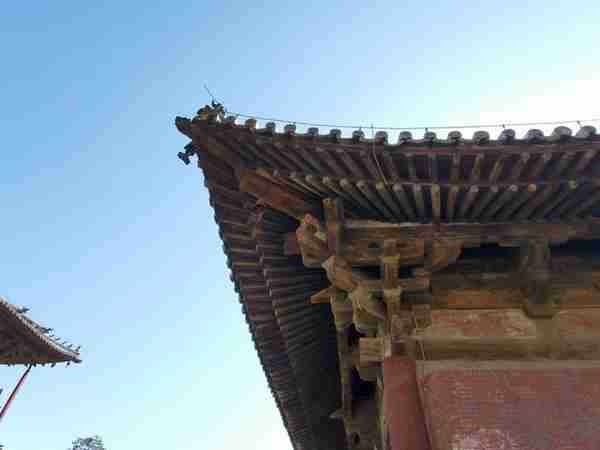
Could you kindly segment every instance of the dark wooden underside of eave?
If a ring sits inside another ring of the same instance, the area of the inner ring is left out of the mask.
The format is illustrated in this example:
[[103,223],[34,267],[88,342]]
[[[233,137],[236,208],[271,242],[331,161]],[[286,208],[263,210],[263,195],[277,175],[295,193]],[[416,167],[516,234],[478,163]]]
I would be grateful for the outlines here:
[[327,285],[323,271],[304,268],[300,257],[283,255],[284,234],[295,230],[296,223],[272,209],[255,209],[256,199],[239,192],[233,173],[224,168],[216,174],[208,164],[204,171],[205,180],[231,273],[258,355],[286,428],[296,449],[309,450],[343,449],[346,445],[343,427],[340,421],[327,417],[341,405],[335,331],[328,307],[310,305],[310,296]]
[[466,222],[558,220],[598,216],[600,212],[597,208],[600,198],[600,136],[556,142],[515,140],[511,143],[489,142],[484,144],[466,143],[408,143],[404,145],[376,145],[345,140],[335,143],[323,139],[275,134],[193,120],[184,131],[202,154],[209,145],[227,161],[232,155],[248,167],[289,188],[304,194],[307,200],[319,203],[321,198],[342,197],[349,214],[357,217],[393,221],[431,222]]

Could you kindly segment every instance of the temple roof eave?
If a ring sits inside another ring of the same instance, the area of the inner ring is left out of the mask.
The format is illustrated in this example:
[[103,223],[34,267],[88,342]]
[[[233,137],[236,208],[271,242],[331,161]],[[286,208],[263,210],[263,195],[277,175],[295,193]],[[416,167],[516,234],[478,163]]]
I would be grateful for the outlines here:
[[0,296],[0,321],[3,325],[3,333],[8,336],[7,340],[10,341],[0,354],[0,364],[52,364],[64,362],[81,363],[79,348],[74,349],[65,343],[61,342],[55,337],[49,334],[51,330],[40,325],[25,315],[25,311],[21,310]]
[[[321,135],[316,127],[299,134],[293,124],[286,125],[279,134],[273,122],[260,129],[252,118],[241,125],[204,107],[194,119],[176,118],[176,127],[192,140],[178,156],[187,164],[196,155],[209,192],[232,275],[266,375],[295,448],[322,448],[323,439],[313,417],[320,417],[322,421],[333,412],[310,410],[301,393],[313,387],[307,382],[307,355],[334,350],[327,333],[320,335],[308,324],[314,321],[313,312],[307,308],[311,293],[328,284],[312,279],[312,273],[293,281],[289,273],[306,269],[301,262],[285,266],[281,263],[299,257],[293,226],[280,221],[302,221],[306,214],[322,215],[322,202],[328,198],[340,198],[347,207],[349,233],[359,233],[352,226],[352,219],[363,225],[398,226],[414,230],[414,235],[429,236],[441,227],[477,235],[478,239],[493,230],[494,241],[512,245],[522,237],[509,234],[501,226],[516,223],[529,234],[541,227],[557,243],[574,236],[581,238],[596,233],[600,192],[600,138],[592,127],[583,127],[576,133],[558,126],[549,137],[538,130],[531,130],[520,138],[511,130],[504,130],[497,139],[491,139],[488,132],[478,131],[468,140],[457,132],[450,132],[445,140],[428,131],[421,140],[400,132],[398,143],[390,144],[386,133],[374,133],[374,139],[368,139],[358,130],[348,139],[337,129]],[[335,392],[327,406],[340,402],[340,392]],[[273,280],[271,274],[283,272],[282,279]],[[335,435],[339,448],[344,447],[343,438]]]

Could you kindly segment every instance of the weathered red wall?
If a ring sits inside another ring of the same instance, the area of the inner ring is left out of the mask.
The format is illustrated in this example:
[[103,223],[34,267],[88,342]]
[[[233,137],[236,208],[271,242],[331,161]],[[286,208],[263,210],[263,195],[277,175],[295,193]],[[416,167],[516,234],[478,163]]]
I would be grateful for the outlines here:
[[453,361],[427,362],[416,371],[422,387],[425,417],[421,414],[419,394],[414,364],[403,358],[394,357],[384,361],[384,411],[393,450],[418,450],[429,449],[426,434],[426,420],[429,425],[433,450],[600,450],[600,363],[579,361],[515,362],[484,362],[476,363]]
[[385,418],[392,450],[430,450],[427,437],[423,413],[419,396],[415,365],[415,361],[405,358],[393,357],[385,359],[383,363],[384,387],[384,396],[383,401]]
[[427,363],[422,382],[425,388],[425,409],[428,414],[435,450],[600,450],[600,364],[573,361],[565,362],[514,362],[466,363],[436,362]]

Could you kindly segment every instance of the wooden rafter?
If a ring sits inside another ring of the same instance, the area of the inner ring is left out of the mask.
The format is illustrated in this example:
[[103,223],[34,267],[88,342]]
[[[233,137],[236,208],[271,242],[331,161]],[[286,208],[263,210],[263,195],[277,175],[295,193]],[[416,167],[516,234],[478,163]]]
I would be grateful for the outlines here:
[[307,214],[312,214],[318,217],[321,216],[321,209],[318,205],[314,205],[301,194],[285,188],[250,170],[243,170],[238,173],[240,191],[253,195],[261,202],[268,205],[276,210],[283,212],[299,220]]

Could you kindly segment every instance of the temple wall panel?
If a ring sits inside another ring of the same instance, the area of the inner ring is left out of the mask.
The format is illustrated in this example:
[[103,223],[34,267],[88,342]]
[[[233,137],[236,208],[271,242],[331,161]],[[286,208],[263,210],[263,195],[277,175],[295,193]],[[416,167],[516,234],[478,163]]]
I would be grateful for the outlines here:
[[[594,450],[600,448],[600,363],[588,361],[498,361],[476,362],[456,361],[424,362],[416,372],[422,387],[425,416],[428,423],[434,450]],[[405,432],[411,420],[390,422],[392,437]],[[389,381],[391,387],[388,395],[398,399],[405,395],[394,386],[397,382]],[[410,448],[401,444],[391,449]],[[404,363],[396,362],[393,366]]]

